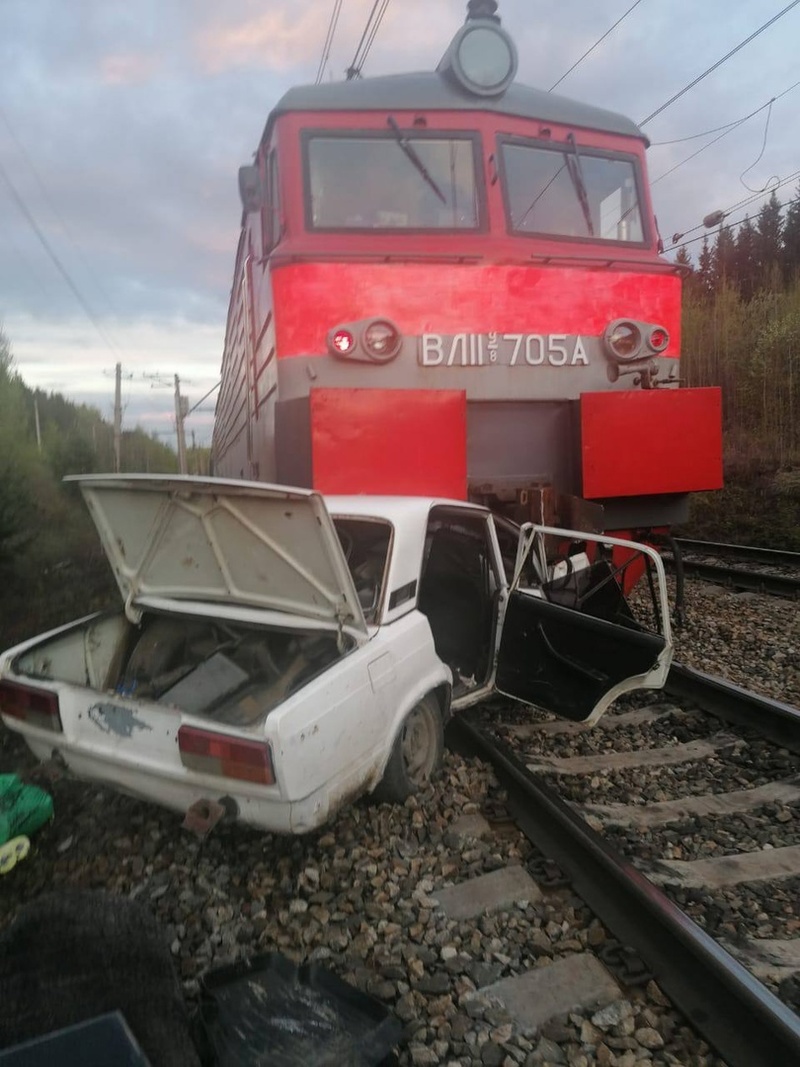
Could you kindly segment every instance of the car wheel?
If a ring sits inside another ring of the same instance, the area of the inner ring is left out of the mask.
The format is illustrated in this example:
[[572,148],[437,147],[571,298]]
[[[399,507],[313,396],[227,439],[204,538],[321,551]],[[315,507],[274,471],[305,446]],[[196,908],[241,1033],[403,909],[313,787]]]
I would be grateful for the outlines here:
[[404,720],[396,738],[382,779],[373,794],[375,800],[401,803],[409,796],[417,793],[432,780],[440,767],[444,743],[442,716],[437,700],[432,694],[428,694],[414,706]]

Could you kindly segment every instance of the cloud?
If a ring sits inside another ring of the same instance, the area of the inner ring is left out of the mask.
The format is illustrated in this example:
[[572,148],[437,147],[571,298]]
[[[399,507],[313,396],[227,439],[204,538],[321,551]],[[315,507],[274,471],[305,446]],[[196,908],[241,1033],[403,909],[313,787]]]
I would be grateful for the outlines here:
[[193,36],[196,55],[206,73],[215,74],[232,67],[251,66],[270,67],[276,70],[287,70],[320,54],[330,15],[329,0],[313,0],[309,3],[302,4],[293,1],[271,5],[269,10],[254,13],[238,14],[235,8],[219,13]]
[[103,58],[100,63],[100,77],[101,83],[107,86],[136,85],[151,81],[156,74],[159,66],[158,60],[151,55],[129,53],[109,55]]

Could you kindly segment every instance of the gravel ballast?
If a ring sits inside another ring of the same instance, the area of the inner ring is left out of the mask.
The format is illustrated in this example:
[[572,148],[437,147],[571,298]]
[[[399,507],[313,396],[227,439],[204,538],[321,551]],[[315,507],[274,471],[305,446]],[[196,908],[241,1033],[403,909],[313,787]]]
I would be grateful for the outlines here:
[[[295,961],[314,959],[385,1004],[405,1025],[399,1064],[554,1064],[632,1067],[638,1063],[703,1067],[722,1063],[665,1000],[654,982],[639,990],[626,989],[611,1014],[587,1013],[558,1018],[537,1033],[519,1034],[501,1008],[474,996],[476,990],[571,954],[603,947],[610,935],[568,888],[545,892],[543,899],[469,921],[448,920],[431,900],[435,890],[531,859],[531,847],[514,831],[463,839],[452,830],[459,818],[476,813],[497,791],[490,769],[447,752],[443,775],[432,789],[403,806],[356,804],[321,832],[294,840],[222,823],[202,842],[180,827],[181,816],[64,776],[44,783],[54,796],[56,820],[37,835],[31,855],[0,881],[0,928],[5,928],[23,903],[62,886],[102,889],[135,900],[152,914],[163,932],[190,1008],[197,998],[199,978],[205,971],[260,952],[279,950]],[[791,703],[800,703],[795,643],[800,643],[794,604],[762,596],[740,595],[689,582],[687,627],[677,633],[677,659]],[[38,775],[33,759],[15,736],[0,728],[0,769]],[[617,799],[629,803],[633,792],[648,800],[640,773],[627,771]],[[765,930],[784,932],[789,921],[780,907],[762,921]],[[745,767],[742,772],[748,783],[771,779],[769,768]],[[560,755],[579,755],[582,741],[558,741]],[[664,724],[693,739],[692,722]],[[525,712],[507,716],[525,722]]]

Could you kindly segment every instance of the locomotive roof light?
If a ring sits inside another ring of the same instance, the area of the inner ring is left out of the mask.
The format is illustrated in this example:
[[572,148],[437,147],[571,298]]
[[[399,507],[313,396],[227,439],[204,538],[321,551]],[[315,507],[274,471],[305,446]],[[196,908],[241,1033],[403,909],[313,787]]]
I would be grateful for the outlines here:
[[516,75],[518,64],[518,56],[515,44],[506,31],[501,28],[499,18],[496,14],[497,0],[469,0],[466,24],[458,31],[438,67],[438,71],[455,81],[459,87],[474,95],[487,97],[500,96],[506,91]]

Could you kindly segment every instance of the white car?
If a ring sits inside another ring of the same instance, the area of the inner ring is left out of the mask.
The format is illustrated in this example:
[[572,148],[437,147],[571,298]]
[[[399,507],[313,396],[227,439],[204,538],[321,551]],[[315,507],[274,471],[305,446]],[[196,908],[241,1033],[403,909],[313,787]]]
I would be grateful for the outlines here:
[[[516,525],[465,502],[406,497],[327,497],[311,491],[220,479],[120,475],[77,478],[118,582],[124,606],[120,611],[89,616],[26,642],[0,655],[0,715],[42,761],[55,756],[75,773],[186,813],[224,812],[269,831],[301,833],[318,827],[361,793],[398,802],[427,784],[441,760],[444,724],[452,714],[495,691],[578,721],[594,723],[617,695],[633,688],[663,686],[673,653],[663,567],[657,553],[644,546],[575,532]],[[646,555],[655,579],[654,628],[634,625],[604,547],[614,543]],[[574,554],[552,565],[544,549],[555,537]],[[600,542],[591,565],[585,550],[588,541]]]

